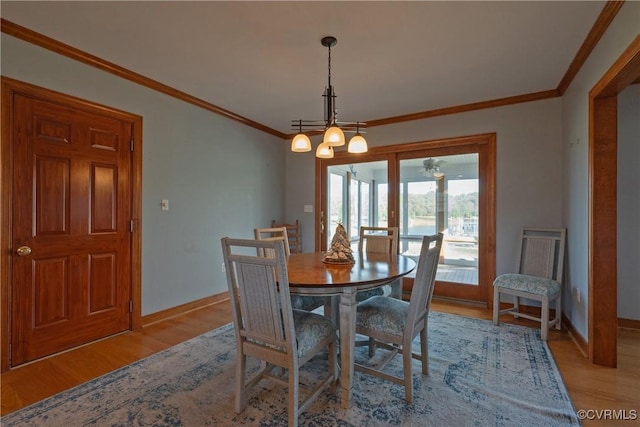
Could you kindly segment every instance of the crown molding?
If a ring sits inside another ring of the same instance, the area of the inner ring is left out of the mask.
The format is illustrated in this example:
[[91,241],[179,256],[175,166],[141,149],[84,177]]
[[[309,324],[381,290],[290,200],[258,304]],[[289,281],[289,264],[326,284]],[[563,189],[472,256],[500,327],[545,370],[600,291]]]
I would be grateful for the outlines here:
[[620,1],[608,1],[603,8],[601,12],[570,65],[557,87],[557,90],[562,97],[579,71],[586,61],[598,42],[604,34],[624,3],[624,0]]
[[366,120],[367,128],[398,123],[407,121],[418,120],[445,115],[456,114],[464,112],[497,107],[552,98],[560,96],[556,89],[548,90],[484,101],[442,108],[403,115],[380,119],[370,120]]

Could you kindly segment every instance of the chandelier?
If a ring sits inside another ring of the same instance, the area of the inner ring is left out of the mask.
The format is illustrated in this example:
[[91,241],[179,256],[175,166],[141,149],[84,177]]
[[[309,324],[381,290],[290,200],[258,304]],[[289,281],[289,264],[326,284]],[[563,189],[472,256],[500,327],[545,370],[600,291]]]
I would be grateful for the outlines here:
[[337,38],[330,36],[321,39],[322,45],[328,48],[328,84],[323,95],[325,106],[325,120],[292,120],[292,129],[298,130],[298,134],[293,137],[290,149],[295,152],[309,152],[312,148],[311,141],[303,131],[310,132],[324,131],[323,139],[316,150],[316,157],[323,158],[334,158],[334,147],[345,145],[345,132],[355,134],[348,143],[348,153],[363,153],[368,150],[367,143],[361,134],[366,128],[366,122],[352,122],[338,121],[335,104],[336,96],[331,81],[331,48],[337,44]]

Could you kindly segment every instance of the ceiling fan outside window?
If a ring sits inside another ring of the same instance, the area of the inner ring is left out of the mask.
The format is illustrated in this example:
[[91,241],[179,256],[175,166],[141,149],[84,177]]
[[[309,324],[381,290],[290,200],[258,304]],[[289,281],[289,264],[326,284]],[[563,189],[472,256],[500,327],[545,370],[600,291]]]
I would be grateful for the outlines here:
[[424,170],[427,176],[432,176],[438,179],[443,178],[444,174],[440,169],[441,165],[447,162],[443,160],[439,160],[432,158],[428,158],[423,160],[423,164]]

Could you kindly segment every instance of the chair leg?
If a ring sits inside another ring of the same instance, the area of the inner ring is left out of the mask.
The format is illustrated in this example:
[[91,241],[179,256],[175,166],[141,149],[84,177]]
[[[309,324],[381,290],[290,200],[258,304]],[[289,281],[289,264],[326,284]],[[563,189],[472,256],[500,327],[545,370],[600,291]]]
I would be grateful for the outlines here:
[[238,347],[238,355],[236,363],[236,387],[235,406],[235,410],[238,414],[242,412],[246,406],[245,389],[246,361],[246,356],[241,353],[242,349]]
[[369,338],[368,343],[368,353],[370,358],[374,357],[375,356],[376,348],[375,340],[373,338]]
[[548,298],[542,298],[541,315],[541,338],[544,342],[548,340],[549,320],[549,303]]
[[405,393],[405,399],[408,403],[412,403],[413,395],[412,368],[411,370],[412,362],[412,357],[411,346],[403,346],[402,352],[403,362],[403,370]]
[[337,345],[335,340],[329,344],[328,352],[330,353],[328,355],[329,373],[332,379],[329,390],[332,394],[336,392],[337,388],[337,381],[339,377],[339,368],[337,362]]
[[426,323],[420,333],[421,356],[422,372],[425,376],[429,374],[429,364],[428,345],[428,341],[427,326]]
[[493,324],[495,325],[499,325],[500,299],[500,295],[499,288],[494,286],[493,312]]
[[298,427],[299,406],[298,408],[299,396],[299,372],[296,366],[289,366],[288,403],[288,423],[289,427]]
[[513,314],[515,318],[516,318],[520,317],[516,314],[519,312],[519,299],[520,297],[516,295],[514,295],[514,310],[515,312]]
[[561,331],[562,308],[561,310],[561,295],[559,295],[556,299],[556,318],[558,319],[556,323],[556,329]]

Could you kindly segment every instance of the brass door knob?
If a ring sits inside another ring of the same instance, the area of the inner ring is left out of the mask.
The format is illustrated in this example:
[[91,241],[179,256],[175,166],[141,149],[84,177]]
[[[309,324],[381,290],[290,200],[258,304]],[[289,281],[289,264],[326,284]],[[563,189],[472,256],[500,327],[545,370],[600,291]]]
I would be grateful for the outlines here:
[[31,254],[32,250],[30,247],[26,246],[21,246],[16,251],[19,256],[26,256],[30,254]]

